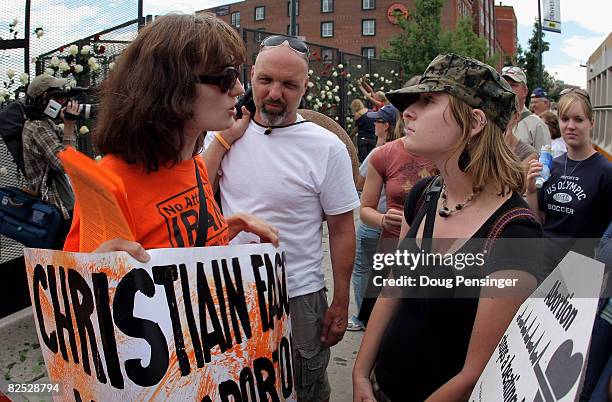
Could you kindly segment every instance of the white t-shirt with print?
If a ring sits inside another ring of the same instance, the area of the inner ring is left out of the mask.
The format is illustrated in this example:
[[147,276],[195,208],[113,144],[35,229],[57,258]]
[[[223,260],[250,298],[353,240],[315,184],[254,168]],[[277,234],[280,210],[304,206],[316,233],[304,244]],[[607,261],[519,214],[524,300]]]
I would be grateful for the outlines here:
[[[322,264],[322,222],[324,214],[337,215],[351,211],[359,206],[359,200],[354,183],[350,158],[345,146],[336,135],[309,121],[283,128],[274,128],[269,136],[264,134],[265,128],[251,121],[243,137],[236,141],[224,158],[221,165],[222,176],[220,182],[222,207],[225,217],[240,212],[251,213],[265,220],[279,229],[279,237],[286,250],[287,276],[289,297],[294,297],[318,291],[325,286]],[[230,244],[243,244],[260,240],[254,234],[241,232]],[[298,115],[297,122],[305,120]]]

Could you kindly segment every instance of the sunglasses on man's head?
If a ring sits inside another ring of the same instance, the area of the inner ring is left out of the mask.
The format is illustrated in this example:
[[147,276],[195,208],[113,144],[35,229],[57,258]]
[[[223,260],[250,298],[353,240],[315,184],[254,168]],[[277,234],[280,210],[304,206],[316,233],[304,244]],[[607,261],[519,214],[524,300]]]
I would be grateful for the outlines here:
[[266,38],[261,42],[260,47],[275,47],[280,46],[284,43],[287,42],[290,48],[304,56],[308,56],[309,52],[309,49],[306,43],[296,38],[292,37],[288,37],[280,35],[274,35]]
[[584,97],[590,102],[590,97],[587,91],[584,90],[580,88],[571,87],[573,88],[567,88],[563,90],[560,92],[560,96],[562,96],[573,92]]
[[220,88],[222,93],[225,93],[234,88],[239,77],[240,73],[236,68],[230,66],[224,69],[222,73],[218,75],[201,75],[197,77],[199,83],[204,84],[209,84],[217,86]]
[[374,120],[376,121],[374,122],[379,123],[386,123],[386,121],[380,118],[378,118]]

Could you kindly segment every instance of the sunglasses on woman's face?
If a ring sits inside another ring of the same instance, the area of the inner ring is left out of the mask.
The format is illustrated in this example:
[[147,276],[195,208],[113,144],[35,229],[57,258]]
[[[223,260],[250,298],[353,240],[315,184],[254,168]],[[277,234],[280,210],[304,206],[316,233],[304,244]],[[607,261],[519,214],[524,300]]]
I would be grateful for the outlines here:
[[229,91],[234,88],[239,77],[240,73],[236,68],[230,66],[224,69],[222,73],[218,75],[201,75],[197,77],[199,83],[204,84],[208,84],[218,86],[223,94]]
[[580,88],[566,88],[560,92],[560,96],[562,96],[573,92],[584,97],[588,100],[590,101],[590,97],[588,93],[584,90]]
[[266,38],[261,42],[260,47],[275,47],[280,46],[287,42],[290,48],[300,54],[304,56],[308,56],[309,52],[308,46],[302,41],[296,38],[279,35],[274,35]]

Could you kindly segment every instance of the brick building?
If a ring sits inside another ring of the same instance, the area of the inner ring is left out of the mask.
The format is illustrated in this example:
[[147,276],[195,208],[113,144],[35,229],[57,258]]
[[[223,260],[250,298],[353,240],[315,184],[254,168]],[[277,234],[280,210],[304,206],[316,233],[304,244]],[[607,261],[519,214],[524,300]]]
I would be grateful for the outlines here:
[[[406,15],[414,8],[412,0],[403,1],[383,0],[298,0],[297,33],[307,41],[370,57],[379,57],[382,48],[387,47],[390,38],[402,32],[394,20],[394,11],[398,10]],[[200,11],[201,12],[212,12],[233,26],[272,32],[289,33],[289,0],[245,0],[239,2]],[[495,32],[495,9],[493,0],[445,0],[441,15],[441,28],[454,29],[458,18],[471,16],[474,20],[474,30],[478,35],[486,38],[491,55],[499,50]]]
[[497,38],[504,56],[512,57],[516,55],[517,49],[517,19],[512,6],[504,6],[500,4],[495,6],[495,22]]

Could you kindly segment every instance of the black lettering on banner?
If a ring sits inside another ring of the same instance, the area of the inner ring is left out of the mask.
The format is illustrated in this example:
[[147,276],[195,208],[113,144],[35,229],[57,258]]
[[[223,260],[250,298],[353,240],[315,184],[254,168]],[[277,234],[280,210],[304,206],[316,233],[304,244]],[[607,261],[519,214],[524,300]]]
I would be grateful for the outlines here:
[[[78,390],[73,388],[74,396],[75,398],[75,402],[82,402],[82,399],[80,394]],[[90,402],[95,402],[94,400],[90,400]]]
[[275,263],[277,274],[277,276],[280,271],[280,276],[277,287],[278,291],[278,298],[279,308],[277,316],[277,319],[281,319],[283,312],[289,315],[289,299],[287,290],[286,271],[286,255],[283,250],[282,254],[276,253],[275,258]]
[[111,385],[119,389],[124,389],[124,380],[120,368],[113,323],[111,313],[109,297],[108,280],[105,273],[93,273],[92,276],[98,321],[107,370]]
[[[220,274],[219,269],[219,261],[215,260],[211,260],[211,265],[214,281],[217,298],[220,314],[221,321],[223,326],[223,330],[225,335],[225,341],[227,349],[231,349],[232,345],[231,333],[229,328],[228,317],[225,300],[225,296],[223,290],[223,285]],[[220,262],[227,267],[227,263],[225,259]]]
[[[211,350],[215,345],[219,345],[221,352],[225,352],[227,349],[225,342],[224,337],[215,306],[209,287],[207,278],[204,269],[204,264],[198,261],[197,266],[197,284],[199,309],[200,325],[202,336],[202,343],[205,362],[208,363],[211,361]],[[207,314],[213,328],[212,332],[208,332],[207,319]]]
[[39,264],[37,264],[34,269],[33,276],[33,288],[32,292],[34,301],[34,306],[42,340],[44,343],[53,353],[57,354],[58,350],[58,345],[55,331],[52,331],[49,335],[47,334],[44,322],[44,318],[40,301],[40,294],[39,292],[40,288],[46,290],[48,289],[46,275],[43,267]]
[[146,271],[141,268],[134,268],[125,275],[118,284],[113,301],[113,317],[118,328],[125,334],[131,337],[144,339],[149,345],[151,349],[149,366],[142,367],[142,359],[130,359],[125,362],[126,375],[136,384],[145,387],[157,384],[163,377],[168,369],[169,359],[168,345],[159,324],[149,320],[133,317],[135,295],[139,291],[149,298],[153,297],[155,293],[155,285]]
[[[280,400],[275,387],[275,372],[273,364],[267,357],[259,357],[254,362],[254,373],[256,380],[259,397],[261,401],[268,401],[271,399],[274,402],[280,402]],[[267,395],[271,398],[269,399]]]
[[55,273],[55,267],[52,265],[47,265],[47,273],[54,312],[54,316],[56,325],[58,340],[62,357],[67,362],[69,362],[64,337],[64,329],[68,332],[69,339],[74,363],[79,363],[79,359],[77,351],[76,340],[72,323],[72,317],[68,300],[66,288],[64,268],[59,266],[60,282],[64,304],[64,309],[65,313],[61,313],[59,303]]
[[283,336],[280,342],[279,351],[280,375],[281,390],[284,398],[288,398],[291,394],[293,390],[293,380],[292,357],[291,347],[287,338]]
[[242,402],[243,400],[239,386],[235,382],[231,380],[227,380],[219,384],[219,391],[220,397],[222,402]]
[[265,334],[270,328],[268,314],[265,299],[265,293],[267,289],[266,283],[261,279],[261,275],[259,271],[260,267],[264,266],[264,264],[262,256],[257,254],[252,254],[250,260],[251,258],[251,264],[253,271],[256,285],[258,302],[260,313],[262,328],[262,330]]
[[202,353],[202,347],[198,330],[195,321],[191,299],[191,294],[189,286],[189,281],[186,266],[185,264],[179,264],[179,268],[183,295],[183,300],[185,308],[185,313],[190,333],[190,335],[198,368],[204,367],[204,359]]
[[68,280],[70,291],[72,306],[74,313],[81,346],[81,355],[83,367],[86,374],[91,375],[88,347],[88,342],[91,348],[92,358],[97,377],[100,382],[105,384],[107,381],[106,377],[97,345],[95,332],[92,323],[91,318],[94,309],[93,296],[90,288],[86,281],[78,272],[73,269],[68,269]]
[[250,367],[244,367],[241,371],[239,376],[241,395],[242,393],[243,400],[248,401],[256,401],[257,399],[256,394],[255,381]]
[[182,376],[187,376],[190,372],[190,363],[185,348],[182,329],[180,321],[175,291],[174,290],[174,283],[178,278],[178,273],[176,265],[165,265],[163,266],[156,266],[152,267],[152,271],[155,284],[163,285],[165,292],[170,315],[174,338],[176,354]]
[[250,319],[248,313],[248,309],[244,292],[241,274],[242,271],[239,262],[239,258],[232,258],[232,264],[233,272],[236,283],[233,283],[226,265],[222,265],[225,284],[232,324],[237,344],[242,343],[242,337],[238,322],[238,318],[247,339],[252,338],[252,333],[250,323]]
[[266,267],[267,278],[268,282],[268,304],[269,320],[270,328],[274,330],[274,317],[279,310],[277,302],[276,293],[276,279],[275,270],[269,255],[264,253],[264,259]]

